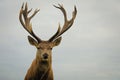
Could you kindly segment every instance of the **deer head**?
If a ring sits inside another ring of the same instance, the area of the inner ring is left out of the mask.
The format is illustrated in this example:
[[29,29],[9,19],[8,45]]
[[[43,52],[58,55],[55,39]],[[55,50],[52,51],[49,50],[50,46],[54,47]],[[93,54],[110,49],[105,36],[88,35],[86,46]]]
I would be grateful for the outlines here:
[[45,41],[40,39],[33,31],[31,22],[30,22],[32,18],[36,15],[36,12],[37,14],[39,10],[37,8],[31,16],[29,16],[29,14],[32,10],[33,9],[28,10],[27,2],[26,5],[23,4],[20,11],[19,16],[20,23],[21,23],[24,28],[30,35],[29,37],[28,35],[28,40],[30,44],[36,47],[37,49],[36,59],[37,63],[41,65],[42,64],[47,64],[51,65],[52,61],[52,55],[51,57],[52,52],[52,48],[59,45],[61,41],[62,37],[60,36],[71,27],[73,23],[77,13],[76,7],[74,5],[74,10],[72,16],[73,17],[69,20],[68,21],[66,11],[63,6],[63,5],[58,4],[58,6],[53,5],[55,6],[53,7],[60,9],[62,12],[64,16],[64,24],[61,30],[60,23],[57,31],[50,39],[49,39]]

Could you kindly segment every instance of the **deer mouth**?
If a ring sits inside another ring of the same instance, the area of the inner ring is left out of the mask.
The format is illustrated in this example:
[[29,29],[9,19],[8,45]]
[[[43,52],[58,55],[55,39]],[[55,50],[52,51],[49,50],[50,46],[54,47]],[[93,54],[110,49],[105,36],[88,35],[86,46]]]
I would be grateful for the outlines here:
[[40,61],[40,65],[41,63],[44,64],[48,64],[48,59],[43,59]]

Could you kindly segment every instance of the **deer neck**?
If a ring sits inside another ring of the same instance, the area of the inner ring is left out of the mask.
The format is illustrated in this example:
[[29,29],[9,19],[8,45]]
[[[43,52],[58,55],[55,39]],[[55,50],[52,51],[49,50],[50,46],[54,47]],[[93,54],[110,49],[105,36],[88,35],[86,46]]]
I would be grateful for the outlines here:
[[36,59],[36,65],[37,63],[36,67],[35,80],[47,80],[47,77],[48,79],[50,69],[52,69],[51,63],[47,62],[38,62],[40,61]]

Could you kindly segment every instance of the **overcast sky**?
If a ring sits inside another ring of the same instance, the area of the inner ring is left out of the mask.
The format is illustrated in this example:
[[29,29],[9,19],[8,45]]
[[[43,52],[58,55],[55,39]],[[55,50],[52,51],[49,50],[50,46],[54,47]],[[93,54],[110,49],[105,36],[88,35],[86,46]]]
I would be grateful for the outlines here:
[[20,23],[18,17],[20,8],[23,2],[28,2],[29,9],[30,8],[34,8],[32,9],[40,8],[40,12],[32,19],[33,28],[35,33],[41,38],[45,40],[49,39],[56,31],[58,27],[58,23],[64,24],[63,23],[63,16],[61,12],[57,9],[53,7],[53,4],[57,5],[58,3],[63,4],[68,13],[68,17],[71,18],[72,12],[75,4],[76,6],[78,11],[76,19],[72,27],[64,34],[63,35],[61,44],[53,49],[53,64],[54,76],[55,80],[120,80],[120,0],[11,0],[13,1],[7,0],[0,0],[0,80],[23,80],[26,73],[32,61],[35,57],[36,51],[35,47],[29,45],[27,38],[28,34],[23,28]]

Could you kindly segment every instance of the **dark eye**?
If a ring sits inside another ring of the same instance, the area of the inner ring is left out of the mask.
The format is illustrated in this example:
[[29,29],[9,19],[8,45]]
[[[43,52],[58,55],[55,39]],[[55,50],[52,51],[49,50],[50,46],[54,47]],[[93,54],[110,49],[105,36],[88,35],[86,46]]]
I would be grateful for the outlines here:
[[50,48],[51,50],[53,49],[51,48]]
[[39,47],[36,49],[41,49]]
[[41,47],[37,47],[37,49],[43,49]]

